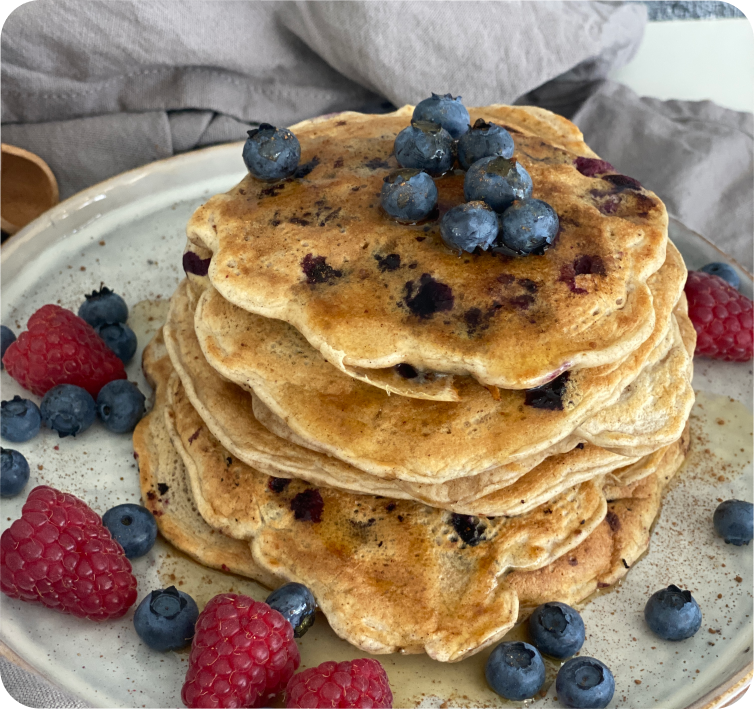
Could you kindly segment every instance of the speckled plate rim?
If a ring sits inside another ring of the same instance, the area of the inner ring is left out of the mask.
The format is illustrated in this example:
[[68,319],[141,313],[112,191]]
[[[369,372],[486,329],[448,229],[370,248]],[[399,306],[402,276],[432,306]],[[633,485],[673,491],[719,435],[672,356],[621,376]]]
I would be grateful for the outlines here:
[[[18,251],[26,251],[34,240],[36,249],[30,249],[27,253],[38,253],[56,243],[49,232],[58,230],[69,217],[77,223],[69,233],[74,234],[86,228],[88,224],[107,213],[109,207],[116,209],[123,204],[117,200],[106,201],[105,212],[98,212],[97,204],[119,190],[161,173],[167,174],[172,173],[184,166],[204,162],[211,153],[219,155],[226,151],[229,157],[238,154],[244,142],[243,141],[213,146],[156,161],[109,178],[73,195],[41,215],[5,242],[0,251],[0,267],[5,268],[9,262],[23,257]],[[731,699],[735,702],[744,696],[754,677],[754,661],[751,662],[684,709],[723,709]],[[749,281],[748,290],[752,289],[752,273],[703,236],[684,225],[677,217],[670,215],[670,219],[677,227],[699,239],[706,247],[714,250],[724,260],[735,266]],[[12,661],[14,656],[49,683],[65,692],[70,692],[18,655],[0,639],[0,643],[9,651],[3,656]],[[244,171],[239,168],[239,179]],[[0,284],[3,278],[0,270]]]

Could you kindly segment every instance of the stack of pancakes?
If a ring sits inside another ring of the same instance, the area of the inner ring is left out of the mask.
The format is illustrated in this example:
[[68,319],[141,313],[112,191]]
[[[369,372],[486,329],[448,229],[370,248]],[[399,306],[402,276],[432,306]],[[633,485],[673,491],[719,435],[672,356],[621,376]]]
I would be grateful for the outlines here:
[[[470,110],[471,116],[504,125],[514,136],[516,157],[533,177],[534,197],[547,201],[559,214],[560,230],[553,246],[542,255],[514,257],[492,251],[458,255],[442,244],[438,217],[412,226],[393,221],[379,208],[382,180],[397,164],[391,150],[396,134],[410,123],[411,106],[384,117],[347,113],[306,122],[292,128],[302,146],[302,163],[294,177],[269,185],[248,176],[228,193],[213,197],[191,217],[184,260],[187,276],[173,296],[166,325],[144,353],[144,370],[157,389],[154,408],[134,433],[144,495],[165,537],[204,564],[250,576],[271,587],[292,580],[308,585],[335,632],[369,653],[425,652],[441,662],[463,659],[501,638],[519,618],[547,599],[575,604],[620,579],[645,550],[664,487],[683,460],[687,445],[694,338],[683,293],[686,265],[667,236],[667,213],[658,197],[596,158],[573,123],[537,108],[493,106]],[[463,171],[438,178],[439,216],[463,200]]]

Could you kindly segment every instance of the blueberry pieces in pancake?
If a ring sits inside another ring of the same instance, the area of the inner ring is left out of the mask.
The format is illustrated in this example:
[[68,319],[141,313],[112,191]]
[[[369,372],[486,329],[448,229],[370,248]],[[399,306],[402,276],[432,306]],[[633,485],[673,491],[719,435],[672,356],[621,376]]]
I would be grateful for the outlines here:
[[[411,106],[383,116],[348,113],[293,126],[302,147],[302,161],[313,167],[306,175],[270,185],[247,177],[227,194],[215,196],[193,214],[187,229],[189,240],[212,254],[207,276],[225,299],[252,313],[289,322],[336,368],[385,369],[405,364],[417,371],[472,376],[483,384],[510,389],[526,389],[543,384],[563,372],[620,362],[651,334],[655,317],[646,280],[663,265],[667,240],[667,214],[661,201],[632,179],[614,174],[588,176],[576,168],[576,158],[595,158],[573,125],[538,109],[493,106],[471,110],[472,119],[483,118],[514,129],[515,157],[533,177],[535,198],[544,200],[557,211],[561,228],[553,246],[542,255],[513,258],[489,251],[459,256],[442,244],[438,219],[417,225],[400,224],[383,214],[378,201],[383,178],[397,165],[392,152],[394,137],[408,124]],[[463,171],[456,170],[436,180],[439,196],[439,217],[463,200]]]

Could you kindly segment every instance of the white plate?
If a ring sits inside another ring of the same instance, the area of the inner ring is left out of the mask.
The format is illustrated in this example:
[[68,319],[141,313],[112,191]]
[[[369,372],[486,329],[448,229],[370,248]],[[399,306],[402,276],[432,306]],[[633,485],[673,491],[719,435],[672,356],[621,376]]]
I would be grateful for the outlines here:
[[[750,549],[727,546],[712,532],[711,517],[718,497],[752,499],[750,419],[742,407],[728,403],[713,417],[726,419],[726,426],[706,425],[720,448],[738,454],[719,482],[700,457],[693,471],[683,474],[669,492],[647,556],[633,569],[618,591],[596,598],[583,612],[588,634],[582,653],[599,657],[614,670],[617,688],[612,706],[681,708],[721,706],[750,680],[752,648],[752,561]],[[50,301],[76,311],[84,295],[105,283],[124,296],[131,306],[145,299],[168,299],[183,275],[181,264],[186,222],[193,210],[213,194],[231,188],[244,174],[240,144],[230,144],[175,157],[121,175],[74,196],[29,225],[2,248],[2,322],[20,332],[35,309]],[[98,625],[3,597],[0,640],[53,683],[96,706],[177,706],[187,653],[158,654],[141,644],[132,627],[132,610],[122,620]],[[116,504],[140,500],[130,437],[111,435],[97,424],[78,439],[58,439],[54,432],[44,430],[31,442],[15,445],[28,457],[33,471],[28,488],[46,483],[81,496],[100,514]],[[446,667],[422,657],[382,657],[396,691],[396,705],[497,704],[499,699],[485,687],[482,671],[485,653],[463,663]],[[202,569],[160,541],[148,556],[134,561],[140,600],[150,589],[181,581],[201,602],[230,587],[264,599],[264,589],[237,577]],[[650,593],[672,582],[691,589],[705,614],[702,631],[683,643],[664,643],[650,635],[642,621],[642,609]],[[696,361],[695,386],[752,405],[752,365]],[[300,643],[304,665],[354,656],[353,648],[336,639],[321,620]],[[703,239],[672,220],[671,235],[691,268],[726,257]],[[132,307],[132,325],[140,336],[139,351],[128,369],[129,377],[149,392],[139,367],[141,348],[160,323],[147,317],[160,309]],[[19,516],[25,495],[1,502],[2,530]],[[3,400],[24,392],[4,371],[1,378]],[[537,706],[559,706],[552,687]],[[740,268],[745,294],[752,296],[752,278]],[[735,414],[744,434],[733,436]]]

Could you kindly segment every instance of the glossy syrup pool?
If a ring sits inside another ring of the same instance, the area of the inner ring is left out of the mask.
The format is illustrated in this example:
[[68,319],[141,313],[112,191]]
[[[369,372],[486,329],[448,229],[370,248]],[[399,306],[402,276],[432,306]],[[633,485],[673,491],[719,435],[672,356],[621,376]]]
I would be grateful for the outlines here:
[[[617,682],[612,707],[685,709],[719,684],[749,664],[752,648],[752,548],[727,546],[714,534],[710,518],[718,499],[752,499],[751,458],[751,419],[745,410],[752,402],[752,365],[696,360],[694,385],[704,392],[694,413],[695,447],[685,468],[670,488],[647,555],[632,569],[619,589],[596,596],[583,610],[587,636],[581,654],[596,656],[612,668]],[[131,307],[130,323],[139,336],[139,351],[127,370],[129,378],[149,393],[140,365],[141,350],[164,316],[165,304],[181,278],[186,223],[192,211],[213,194],[229,189],[244,175],[240,143],[197,152],[122,176],[115,187],[101,186],[61,206],[37,232],[17,235],[3,245],[2,322],[20,333],[30,315],[43,304],[56,302],[75,311],[85,295],[104,283],[122,295]],[[121,620],[96,624],[0,596],[0,639],[55,684],[93,706],[178,706],[188,653],[156,653],[141,643],[133,629],[133,607]],[[130,436],[109,434],[97,423],[77,439],[61,439],[46,429],[30,442],[14,445],[29,459],[32,476],[26,491],[43,482],[80,496],[100,515],[118,503],[139,501],[138,475]],[[460,663],[445,666],[421,656],[380,656],[395,692],[395,706],[508,706],[486,687],[483,672],[487,651]],[[150,554],[132,562],[139,584],[138,602],[153,589],[172,584],[195,593],[201,604],[221,590],[240,590],[262,600],[268,592],[251,581],[203,568],[159,539]],[[672,582],[691,590],[703,610],[703,626],[695,637],[680,643],[664,643],[650,634],[641,615],[648,595]],[[362,655],[333,635],[321,617],[299,644],[305,666]],[[670,233],[690,268],[725,258],[671,218]],[[0,529],[4,530],[19,516],[25,495],[0,501]],[[24,393],[4,370],[0,375],[3,400]],[[553,685],[534,706],[558,707]],[[742,289],[751,297],[751,280],[743,278]]]

